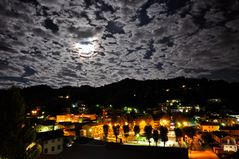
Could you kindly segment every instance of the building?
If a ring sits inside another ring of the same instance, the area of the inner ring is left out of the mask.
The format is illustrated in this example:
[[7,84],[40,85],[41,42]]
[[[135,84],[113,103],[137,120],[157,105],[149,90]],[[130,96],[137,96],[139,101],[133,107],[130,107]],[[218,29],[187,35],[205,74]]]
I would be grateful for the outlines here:
[[238,149],[237,146],[235,138],[228,135],[228,133],[221,131],[217,131],[212,133],[212,137],[220,146],[220,148],[218,149],[220,149],[224,152],[237,152]]
[[227,136],[229,135],[225,132],[219,131],[215,131],[211,133],[213,139],[219,144],[223,143],[222,142],[222,139]]
[[222,116],[221,114],[217,113],[212,113],[210,114],[200,118],[201,121],[215,123],[220,124],[222,126],[233,126],[237,124],[237,118],[229,115],[224,115]]
[[81,123],[82,121],[86,119],[91,120],[96,120],[97,118],[96,114],[66,114],[64,115],[57,115],[56,118],[56,122],[68,122],[77,123]]
[[83,125],[81,130],[80,131],[80,135],[84,137],[86,137],[98,139],[103,139],[103,124],[102,124],[90,123],[92,124],[87,124]]
[[208,132],[219,131],[220,127],[220,125],[216,123],[213,123],[205,122],[200,124],[201,130],[203,132]]
[[56,121],[50,120],[38,120],[38,122],[36,122],[34,128],[38,133],[43,132],[51,131],[59,129],[62,129],[65,128],[60,125],[56,123],[54,122]]
[[223,144],[223,151],[226,152],[237,152],[237,148],[238,149],[236,144]]
[[225,136],[225,137],[221,139],[221,141],[222,147],[224,152],[237,152],[238,147],[237,149],[236,141],[233,137],[229,136]]
[[63,131],[61,130],[56,130],[54,131],[42,132],[37,134],[37,140],[41,143],[42,149],[42,154],[58,154],[62,152],[63,151],[64,141]]
[[237,137],[239,137],[239,125],[235,125],[237,126],[228,126],[222,127],[221,126],[220,131],[222,131],[226,132],[232,136]]

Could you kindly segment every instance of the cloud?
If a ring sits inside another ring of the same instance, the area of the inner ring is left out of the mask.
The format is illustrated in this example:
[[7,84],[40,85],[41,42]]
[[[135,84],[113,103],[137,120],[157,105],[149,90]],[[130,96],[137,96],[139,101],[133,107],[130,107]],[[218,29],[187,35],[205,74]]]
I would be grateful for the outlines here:
[[115,22],[113,21],[109,21],[107,26],[106,27],[106,31],[110,32],[110,33],[114,34],[118,33],[119,34],[125,34],[123,27],[125,25],[120,22],[116,21]]
[[[98,1],[76,0],[69,1],[61,0],[25,0],[21,2],[16,0],[4,1],[0,2],[1,9],[0,14],[0,84],[4,87],[11,85],[28,86],[40,84],[47,84],[54,87],[61,87],[65,85],[85,85],[100,86],[121,80],[125,78],[146,79],[165,79],[180,76],[199,78],[206,77],[214,79],[236,80],[239,76],[235,72],[239,71],[238,59],[239,27],[238,13],[239,7],[237,0],[226,3],[213,0],[176,1],[176,0],[165,1],[137,0],[106,0]],[[95,57],[85,58],[80,56],[80,50],[74,47],[76,43],[95,43]]]
[[238,31],[239,29],[239,19],[235,19],[226,23],[226,26],[234,31]]
[[88,38],[92,37],[98,33],[101,29],[102,28],[97,27],[99,28],[87,27],[81,27],[77,28],[73,27],[69,27],[68,29],[69,33],[71,33],[73,37],[82,38]]

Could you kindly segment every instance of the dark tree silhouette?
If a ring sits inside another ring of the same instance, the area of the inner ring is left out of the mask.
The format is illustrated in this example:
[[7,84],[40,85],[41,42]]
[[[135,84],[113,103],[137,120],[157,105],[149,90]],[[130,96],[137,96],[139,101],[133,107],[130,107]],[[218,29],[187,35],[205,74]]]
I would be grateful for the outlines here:
[[192,139],[193,137],[196,133],[196,128],[192,127],[184,127],[183,129],[183,133]]
[[153,132],[153,138],[156,144],[157,147],[157,143],[159,139],[159,135],[158,130],[155,129]]
[[135,125],[134,127],[134,131],[135,137],[138,133],[139,135],[140,129],[139,125]]
[[135,125],[134,128],[134,134],[136,138],[138,144],[137,134],[138,135],[140,131],[140,129],[139,125]]
[[192,140],[193,142],[193,136],[195,136],[196,132],[196,128],[194,127],[184,127],[183,129],[183,133],[184,133],[186,137],[187,135],[187,138],[185,137],[186,144],[188,145],[189,149],[192,149],[193,144],[192,146],[193,143]]
[[129,125],[124,125],[123,127],[124,135],[126,139],[126,142],[129,135]]
[[150,147],[150,139],[152,135],[152,126],[150,125],[146,125],[144,128],[145,135],[147,140],[148,140],[149,144]]
[[113,127],[113,131],[116,138],[116,143],[117,141],[120,130],[120,126],[118,125],[114,125]]
[[203,146],[208,145],[215,143],[214,139],[212,138],[212,134],[208,132],[203,132],[202,137],[203,142]]
[[160,133],[161,139],[164,143],[164,148],[165,146],[165,144],[168,140],[168,135],[167,137],[168,131],[168,129],[166,127],[162,126],[160,128]]
[[104,140],[107,141],[108,134],[109,128],[110,127],[106,124],[104,124],[103,127],[104,136]]
[[[14,159],[18,158],[27,159],[32,159],[36,158],[40,154],[39,145],[34,143],[36,135],[35,131],[31,127],[29,123],[26,119],[25,108],[24,100],[20,94],[20,90],[17,88],[10,88],[12,89],[6,91],[3,96],[0,97],[1,112],[0,119],[0,127],[2,128],[0,132],[0,158]],[[28,146],[31,145],[33,146]]]
[[179,141],[180,138],[183,137],[183,132],[180,128],[176,128],[174,129],[176,138],[176,142],[178,142],[180,147],[181,147],[181,145]]

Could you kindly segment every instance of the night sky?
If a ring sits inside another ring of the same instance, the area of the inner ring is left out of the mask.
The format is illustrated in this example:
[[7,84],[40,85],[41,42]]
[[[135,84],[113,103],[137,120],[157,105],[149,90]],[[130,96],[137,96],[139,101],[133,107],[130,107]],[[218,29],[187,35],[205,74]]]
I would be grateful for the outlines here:
[[167,79],[182,76],[190,78],[199,78],[220,79],[228,81],[239,81],[239,0],[0,0],[0,88],[7,88],[13,85],[23,87],[44,84],[54,87],[90,85],[91,86],[101,86],[129,78],[141,80],[152,79]]

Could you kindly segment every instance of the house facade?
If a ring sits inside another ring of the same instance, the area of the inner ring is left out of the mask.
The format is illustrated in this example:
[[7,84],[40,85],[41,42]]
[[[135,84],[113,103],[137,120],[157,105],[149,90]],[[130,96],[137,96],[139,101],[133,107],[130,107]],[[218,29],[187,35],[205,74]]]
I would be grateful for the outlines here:
[[220,125],[215,123],[201,123],[201,131],[204,132],[208,132],[219,131],[220,127]]
[[46,140],[43,142],[42,149],[43,147],[42,151],[43,149],[42,153],[45,154],[58,154],[62,152],[63,150],[63,137],[58,137],[60,138],[57,138]]
[[61,130],[54,130],[56,131],[51,131],[39,133],[37,134],[37,138],[40,143],[41,143],[42,149],[42,154],[58,154],[62,152],[64,147],[64,140],[63,131]]

